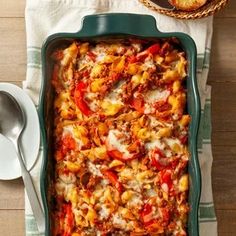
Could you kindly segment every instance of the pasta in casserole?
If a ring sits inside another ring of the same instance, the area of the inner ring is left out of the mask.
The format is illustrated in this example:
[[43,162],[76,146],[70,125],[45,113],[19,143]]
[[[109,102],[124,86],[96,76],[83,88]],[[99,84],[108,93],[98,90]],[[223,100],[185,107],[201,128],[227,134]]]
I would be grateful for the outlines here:
[[55,89],[54,112],[54,146],[55,172],[52,195],[55,205],[52,213],[53,223],[52,235],[56,236],[115,235],[171,235],[182,236],[186,235],[186,225],[189,208],[188,201],[188,179],[187,166],[189,158],[188,144],[188,128],[190,117],[186,111],[186,92],[185,87],[187,61],[183,50],[176,38],[148,41],[139,39],[119,40],[96,42],[73,41],[69,46],[55,50],[52,55],[54,63],[52,77],[52,82]]

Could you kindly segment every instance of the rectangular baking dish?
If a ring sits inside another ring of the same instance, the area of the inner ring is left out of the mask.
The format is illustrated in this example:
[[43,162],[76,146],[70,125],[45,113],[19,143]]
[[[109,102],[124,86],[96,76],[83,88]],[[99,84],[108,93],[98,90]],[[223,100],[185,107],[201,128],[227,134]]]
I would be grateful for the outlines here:
[[201,177],[197,153],[197,135],[200,117],[200,101],[197,87],[196,74],[196,47],[194,42],[191,37],[185,34],[176,32],[170,33],[162,33],[157,28],[155,18],[149,15],[145,15],[118,13],[111,13],[109,14],[90,15],[83,18],[81,30],[75,33],[59,33],[49,36],[43,45],[42,50],[42,66],[43,78],[41,88],[39,108],[39,114],[41,126],[43,147],[43,161],[41,173],[41,194],[45,213],[46,229],[45,235],[49,236],[51,227],[50,214],[50,209],[52,202],[50,198],[50,194],[51,178],[53,174],[52,151],[52,145],[53,109],[54,92],[51,84],[52,62],[50,56],[55,49],[64,45],[69,45],[73,40],[77,39],[87,41],[95,41],[101,39],[105,40],[110,39],[140,38],[145,39],[168,38],[175,37],[180,41],[181,46],[186,53],[188,64],[187,95],[187,110],[191,117],[191,121],[189,129],[189,139],[188,143],[190,154],[190,160],[188,166],[188,170],[190,178],[189,195],[190,212],[188,218],[188,236],[199,236],[198,215],[198,210],[201,188]]

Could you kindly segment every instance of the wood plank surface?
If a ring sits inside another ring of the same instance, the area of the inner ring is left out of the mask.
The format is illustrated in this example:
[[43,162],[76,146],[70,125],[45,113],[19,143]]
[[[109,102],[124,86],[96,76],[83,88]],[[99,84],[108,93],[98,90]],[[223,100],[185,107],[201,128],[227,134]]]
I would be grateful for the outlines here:
[[25,0],[0,0],[0,18],[11,18],[9,17],[15,18],[19,17],[23,18],[24,16]]
[[6,209],[13,210],[15,209],[20,210],[20,209],[23,210],[24,208],[24,201],[23,194],[24,196],[24,191],[22,187],[23,184],[21,179],[16,179],[18,180],[4,181],[0,181],[0,210],[8,210]]
[[[208,82],[212,87],[212,148],[214,159],[212,173],[212,181],[216,212],[218,220],[218,224],[219,236],[232,236],[236,235],[236,145],[236,48],[236,0],[231,0],[226,8],[222,11],[216,14],[214,21],[214,29],[209,77]],[[21,86],[21,81],[25,80],[26,70],[26,48],[25,29],[24,14],[25,0],[0,0],[0,43],[1,47],[0,54],[0,82],[10,82]],[[0,181],[0,235],[17,236],[21,236],[25,235],[24,220],[24,194],[22,181],[19,179],[12,181]]]
[[234,0],[229,0],[229,1],[227,5],[224,10],[221,11],[216,14],[216,16],[217,18],[221,18],[236,17],[236,1]]
[[[212,42],[212,51],[210,69],[209,84],[216,82],[236,82],[235,69],[236,53],[236,34],[233,30],[233,27],[236,26],[236,17],[231,18],[214,18],[214,30]],[[236,12],[236,5],[235,10]]]
[[[236,174],[236,163],[235,159],[236,155],[236,145],[232,146],[218,145],[219,146],[214,145],[213,148],[214,157],[212,173],[213,173],[212,178],[213,187],[214,191],[214,197],[216,209],[223,210],[236,210],[236,200],[235,202],[236,196],[235,186]],[[220,227],[222,222],[219,222]],[[227,174],[225,173],[227,169]],[[235,220],[236,222],[236,217]]]
[[[212,117],[214,117],[214,119],[212,119],[212,124],[214,133],[213,136],[213,141],[215,141],[215,135],[218,135],[218,132],[236,132],[236,123],[232,119],[232,114],[236,114],[236,99],[234,99],[236,88],[236,82],[213,82],[211,83],[212,87]],[[227,141],[226,139],[223,143],[223,145],[228,145]],[[234,142],[229,145],[235,144],[234,145],[236,144],[235,142]],[[226,96],[226,92],[227,90],[227,94]],[[223,140],[219,140],[220,142]],[[214,142],[214,144],[218,144]],[[212,79],[211,76],[210,79]]]
[[235,232],[236,226],[236,211],[234,210],[229,210],[225,211],[223,210],[219,210],[218,213],[218,222],[219,236],[235,236],[236,230]]
[[1,35],[0,39],[0,43],[2,50],[0,50],[0,81],[5,81],[9,82],[16,81],[21,81],[25,79],[26,71],[26,51],[25,26],[25,22],[23,18],[0,18],[0,31]]
[[0,235],[3,236],[23,236],[25,235],[24,216],[24,211],[22,210],[0,210]]

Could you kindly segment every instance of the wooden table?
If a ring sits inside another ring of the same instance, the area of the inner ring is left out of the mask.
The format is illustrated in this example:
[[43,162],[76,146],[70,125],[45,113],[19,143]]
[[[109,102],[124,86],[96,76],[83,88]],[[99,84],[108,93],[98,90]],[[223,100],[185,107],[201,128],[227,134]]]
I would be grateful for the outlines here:
[[[213,38],[210,71],[208,82],[212,87],[212,121],[213,125],[212,142],[212,146],[214,158],[212,175],[215,205],[218,221],[219,236],[236,235],[236,95],[236,1],[231,1],[225,10],[216,15],[214,21],[214,33]],[[13,83],[20,86],[26,75],[26,43],[24,13],[25,0],[0,0],[0,81]],[[10,181],[0,181],[0,235],[17,236],[21,236],[25,235],[24,220],[24,193],[22,179]]]

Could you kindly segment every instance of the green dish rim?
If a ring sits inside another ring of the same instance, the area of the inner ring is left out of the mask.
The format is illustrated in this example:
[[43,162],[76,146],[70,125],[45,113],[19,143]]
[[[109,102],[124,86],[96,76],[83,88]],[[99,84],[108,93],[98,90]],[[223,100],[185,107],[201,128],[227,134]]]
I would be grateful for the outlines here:
[[48,149],[44,116],[45,96],[46,84],[45,82],[48,78],[46,70],[47,62],[47,51],[55,41],[69,39],[92,39],[102,37],[118,37],[123,38],[128,37],[151,38],[170,38],[175,37],[179,39],[183,48],[186,51],[188,60],[188,71],[187,90],[188,109],[191,110],[191,118],[192,118],[189,131],[190,137],[189,144],[189,148],[191,155],[188,168],[190,175],[190,189],[189,193],[190,205],[190,211],[188,219],[188,236],[199,236],[198,210],[201,191],[201,174],[198,160],[197,145],[197,137],[200,119],[200,101],[197,84],[196,75],[196,46],[192,38],[188,35],[183,33],[177,32],[163,33],[158,30],[156,26],[156,21],[154,17],[149,15],[144,15],[124,13],[106,13],[108,14],[87,15],[82,20],[82,27],[79,32],[71,33],[59,33],[49,36],[44,43],[42,47],[42,71],[43,77],[40,94],[39,109],[38,109],[41,128],[41,133],[43,148],[43,159],[40,177],[40,185],[41,195],[44,207],[46,228],[45,233],[46,236],[50,236],[50,228],[49,213],[47,197],[47,177],[46,168],[48,164]]

